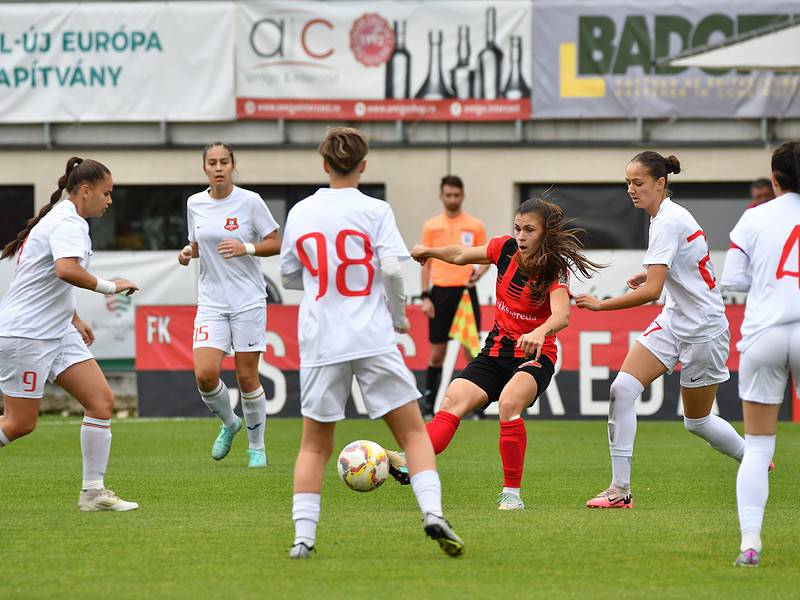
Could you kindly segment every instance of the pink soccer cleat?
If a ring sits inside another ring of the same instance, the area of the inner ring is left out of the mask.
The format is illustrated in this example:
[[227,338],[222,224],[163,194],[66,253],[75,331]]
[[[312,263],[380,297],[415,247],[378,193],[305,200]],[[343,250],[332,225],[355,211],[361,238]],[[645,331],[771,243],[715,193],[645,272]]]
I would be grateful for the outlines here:
[[628,509],[633,508],[633,500],[630,492],[625,492],[620,490],[615,487],[611,486],[597,495],[593,498],[587,501],[586,506],[589,508],[621,508]]

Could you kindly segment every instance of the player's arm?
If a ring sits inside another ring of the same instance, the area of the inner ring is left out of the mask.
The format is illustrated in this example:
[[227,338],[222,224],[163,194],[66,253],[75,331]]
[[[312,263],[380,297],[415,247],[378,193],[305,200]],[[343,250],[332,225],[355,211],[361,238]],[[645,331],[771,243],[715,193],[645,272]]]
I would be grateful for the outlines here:
[[392,319],[395,330],[400,333],[406,333],[409,329],[409,324],[406,315],[406,298],[403,279],[401,263],[398,257],[394,256],[380,258],[380,264],[383,277],[383,285],[387,303]]
[[749,271],[750,262],[747,254],[740,248],[733,243],[730,249],[728,250],[720,283],[721,287],[733,291],[749,291],[751,284],[751,275]]
[[570,302],[569,291],[565,288],[559,287],[549,293],[551,314],[544,323],[532,331],[519,337],[515,346],[522,348],[526,356],[533,356],[535,361],[539,359],[546,337],[554,335],[568,326],[570,311]]
[[92,344],[95,338],[91,326],[80,318],[76,310],[72,319],[72,324],[79,333],[86,344],[88,346]]
[[261,257],[266,257],[276,255],[280,252],[281,244],[281,239],[278,230],[275,230],[260,241],[256,243],[243,243],[237,240],[229,239],[222,240],[218,245],[218,253],[227,259],[249,255]]
[[199,257],[199,250],[197,242],[192,242],[186,245],[181,251],[178,256],[178,261],[182,266],[187,266],[192,258],[196,258]]
[[647,275],[644,283],[634,290],[618,297],[601,300],[589,294],[579,294],[576,298],[576,305],[581,308],[585,308],[594,311],[620,310],[646,304],[657,300],[661,297],[668,268],[665,264],[652,264],[647,266]]
[[486,265],[492,264],[487,255],[487,245],[479,246],[464,246],[456,245],[433,248],[422,245],[416,245],[411,251],[411,256],[417,261],[424,265],[428,259],[433,258],[452,264],[459,265],[477,264]]
[[76,287],[90,290],[105,294],[111,294],[125,292],[127,296],[139,290],[137,285],[130,281],[125,279],[118,279],[114,281],[105,280],[98,278],[87,271],[81,266],[77,258],[69,257],[59,258],[55,260],[55,273],[58,278]]

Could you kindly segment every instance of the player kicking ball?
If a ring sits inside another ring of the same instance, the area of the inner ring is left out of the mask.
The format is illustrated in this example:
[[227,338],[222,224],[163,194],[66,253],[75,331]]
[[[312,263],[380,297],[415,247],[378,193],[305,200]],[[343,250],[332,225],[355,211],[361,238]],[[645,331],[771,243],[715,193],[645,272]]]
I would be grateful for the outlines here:
[[400,261],[410,258],[388,203],[362,194],[356,187],[366,166],[367,139],[360,131],[349,128],[332,128],[318,149],[331,184],[295,205],[288,216],[281,251],[281,275],[285,288],[306,290],[299,309],[298,332],[301,365],[300,378],[303,433],[294,473],[293,517],[295,524],[295,538],[289,556],[298,559],[311,557],[315,549],[324,470],[333,450],[335,422],[344,419],[354,375],[361,389],[370,419],[383,418],[407,456],[409,480],[423,516],[424,530],[448,556],[458,557],[464,554],[464,543],[442,515],[441,485],[432,448],[417,403],[419,393],[396,345],[396,333],[408,331]]

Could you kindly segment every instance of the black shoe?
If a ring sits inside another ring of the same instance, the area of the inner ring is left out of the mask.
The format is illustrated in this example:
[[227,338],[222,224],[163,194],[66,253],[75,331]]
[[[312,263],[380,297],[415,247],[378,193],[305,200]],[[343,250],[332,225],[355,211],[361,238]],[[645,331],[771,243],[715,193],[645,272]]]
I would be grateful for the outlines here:
[[424,529],[427,535],[438,542],[442,550],[448,555],[456,558],[462,556],[465,551],[465,546],[463,541],[453,531],[449,523],[442,517],[437,516],[431,513],[426,513],[424,519]]
[[410,478],[408,474],[408,469],[404,453],[388,450],[385,451],[389,460],[389,474],[401,485],[410,485]]

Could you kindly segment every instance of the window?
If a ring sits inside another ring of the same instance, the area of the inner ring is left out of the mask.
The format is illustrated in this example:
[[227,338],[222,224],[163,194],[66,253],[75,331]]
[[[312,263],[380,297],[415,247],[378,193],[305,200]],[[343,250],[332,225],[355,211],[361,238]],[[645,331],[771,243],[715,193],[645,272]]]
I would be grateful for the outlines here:
[[34,214],[34,186],[0,186],[0,244],[3,246],[15,238],[20,230],[24,228],[26,223]]
[[[113,193],[113,205],[103,218],[90,220],[91,233],[94,250],[127,250],[131,251],[181,249],[187,242],[186,203],[189,197],[204,188],[203,182],[195,185],[115,185]],[[295,204],[327,184],[309,185],[273,185],[241,184],[242,187],[260,194],[276,221],[283,228],[289,209]],[[384,199],[384,185],[365,185],[359,187],[363,192],[374,197]]]
[[[649,216],[642,210],[634,208],[623,183],[617,184],[556,184],[552,185],[520,184],[520,200],[532,197],[542,197],[559,204],[574,221],[575,226],[586,231],[581,237],[586,249],[646,249],[648,241]],[[726,250],[729,245],[728,235],[749,203],[749,183],[680,183],[671,181],[669,185],[674,200],[692,214],[704,230],[711,250]]]

